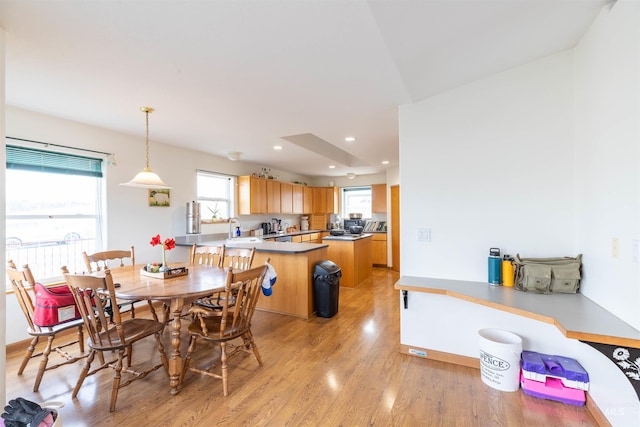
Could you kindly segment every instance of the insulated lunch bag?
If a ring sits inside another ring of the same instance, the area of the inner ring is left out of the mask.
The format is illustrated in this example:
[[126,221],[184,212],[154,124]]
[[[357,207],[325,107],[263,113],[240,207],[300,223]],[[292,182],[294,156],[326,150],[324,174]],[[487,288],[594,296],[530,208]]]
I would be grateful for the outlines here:
[[35,283],[34,288],[35,295],[34,322],[37,326],[46,327],[53,326],[80,318],[81,316],[78,310],[73,296],[67,285],[56,286],[48,288],[39,283]]

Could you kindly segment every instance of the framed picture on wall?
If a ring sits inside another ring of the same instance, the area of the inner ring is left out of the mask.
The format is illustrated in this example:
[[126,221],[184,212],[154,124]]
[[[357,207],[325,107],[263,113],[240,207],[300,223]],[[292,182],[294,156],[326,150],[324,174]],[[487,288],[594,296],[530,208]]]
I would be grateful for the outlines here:
[[148,189],[148,196],[149,206],[156,207],[170,207],[170,189]]

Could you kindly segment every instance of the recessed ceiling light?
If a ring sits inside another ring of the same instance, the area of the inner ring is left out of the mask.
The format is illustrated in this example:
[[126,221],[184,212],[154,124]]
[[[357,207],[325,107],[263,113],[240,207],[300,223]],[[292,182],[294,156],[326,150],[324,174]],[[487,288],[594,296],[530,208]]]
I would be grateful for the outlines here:
[[385,160],[386,161],[382,161],[382,164],[385,165],[389,164],[389,161]]
[[354,137],[345,137],[345,141],[347,142],[351,142],[355,141],[356,138]]
[[278,145],[276,145],[272,147],[274,148],[272,149],[277,150],[282,150],[283,147]]
[[334,169],[335,167],[335,165],[329,165],[330,170],[331,169]]

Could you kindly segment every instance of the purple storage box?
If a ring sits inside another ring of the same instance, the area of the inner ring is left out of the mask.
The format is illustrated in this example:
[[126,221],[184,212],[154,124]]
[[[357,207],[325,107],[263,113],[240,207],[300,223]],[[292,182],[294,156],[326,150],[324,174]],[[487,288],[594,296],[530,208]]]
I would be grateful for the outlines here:
[[560,379],[565,387],[573,388],[583,390],[588,390],[589,386],[589,379],[588,374],[582,366],[574,359],[562,356],[544,354],[531,351],[523,351],[521,355],[523,376],[527,379],[542,382],[546,381],[547,377],[551,377]]

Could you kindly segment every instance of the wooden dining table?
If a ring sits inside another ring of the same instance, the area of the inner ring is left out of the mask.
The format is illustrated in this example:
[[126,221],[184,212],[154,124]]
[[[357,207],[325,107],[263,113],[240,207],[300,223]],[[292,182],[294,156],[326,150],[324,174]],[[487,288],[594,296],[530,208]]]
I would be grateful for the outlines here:
[[185,302],[209,295],[220,290],[224,290],[227,272],[222,268],[212,266],[179,264],[171,264],[171,267],[188,267],[188,275],[163,279],[145,276],[140,273],[144,265],[127,266],[110,269],[114,283],[119,285],[116,289],[116,298],[124,300],[153,300],[161,301],[169,306],[172,319],[171,341],[172,349],[169,359],[169,368],[171,395],[179,392],[179,380],[182,368],[182,358],[180,350],[181,336],[181,315]]

